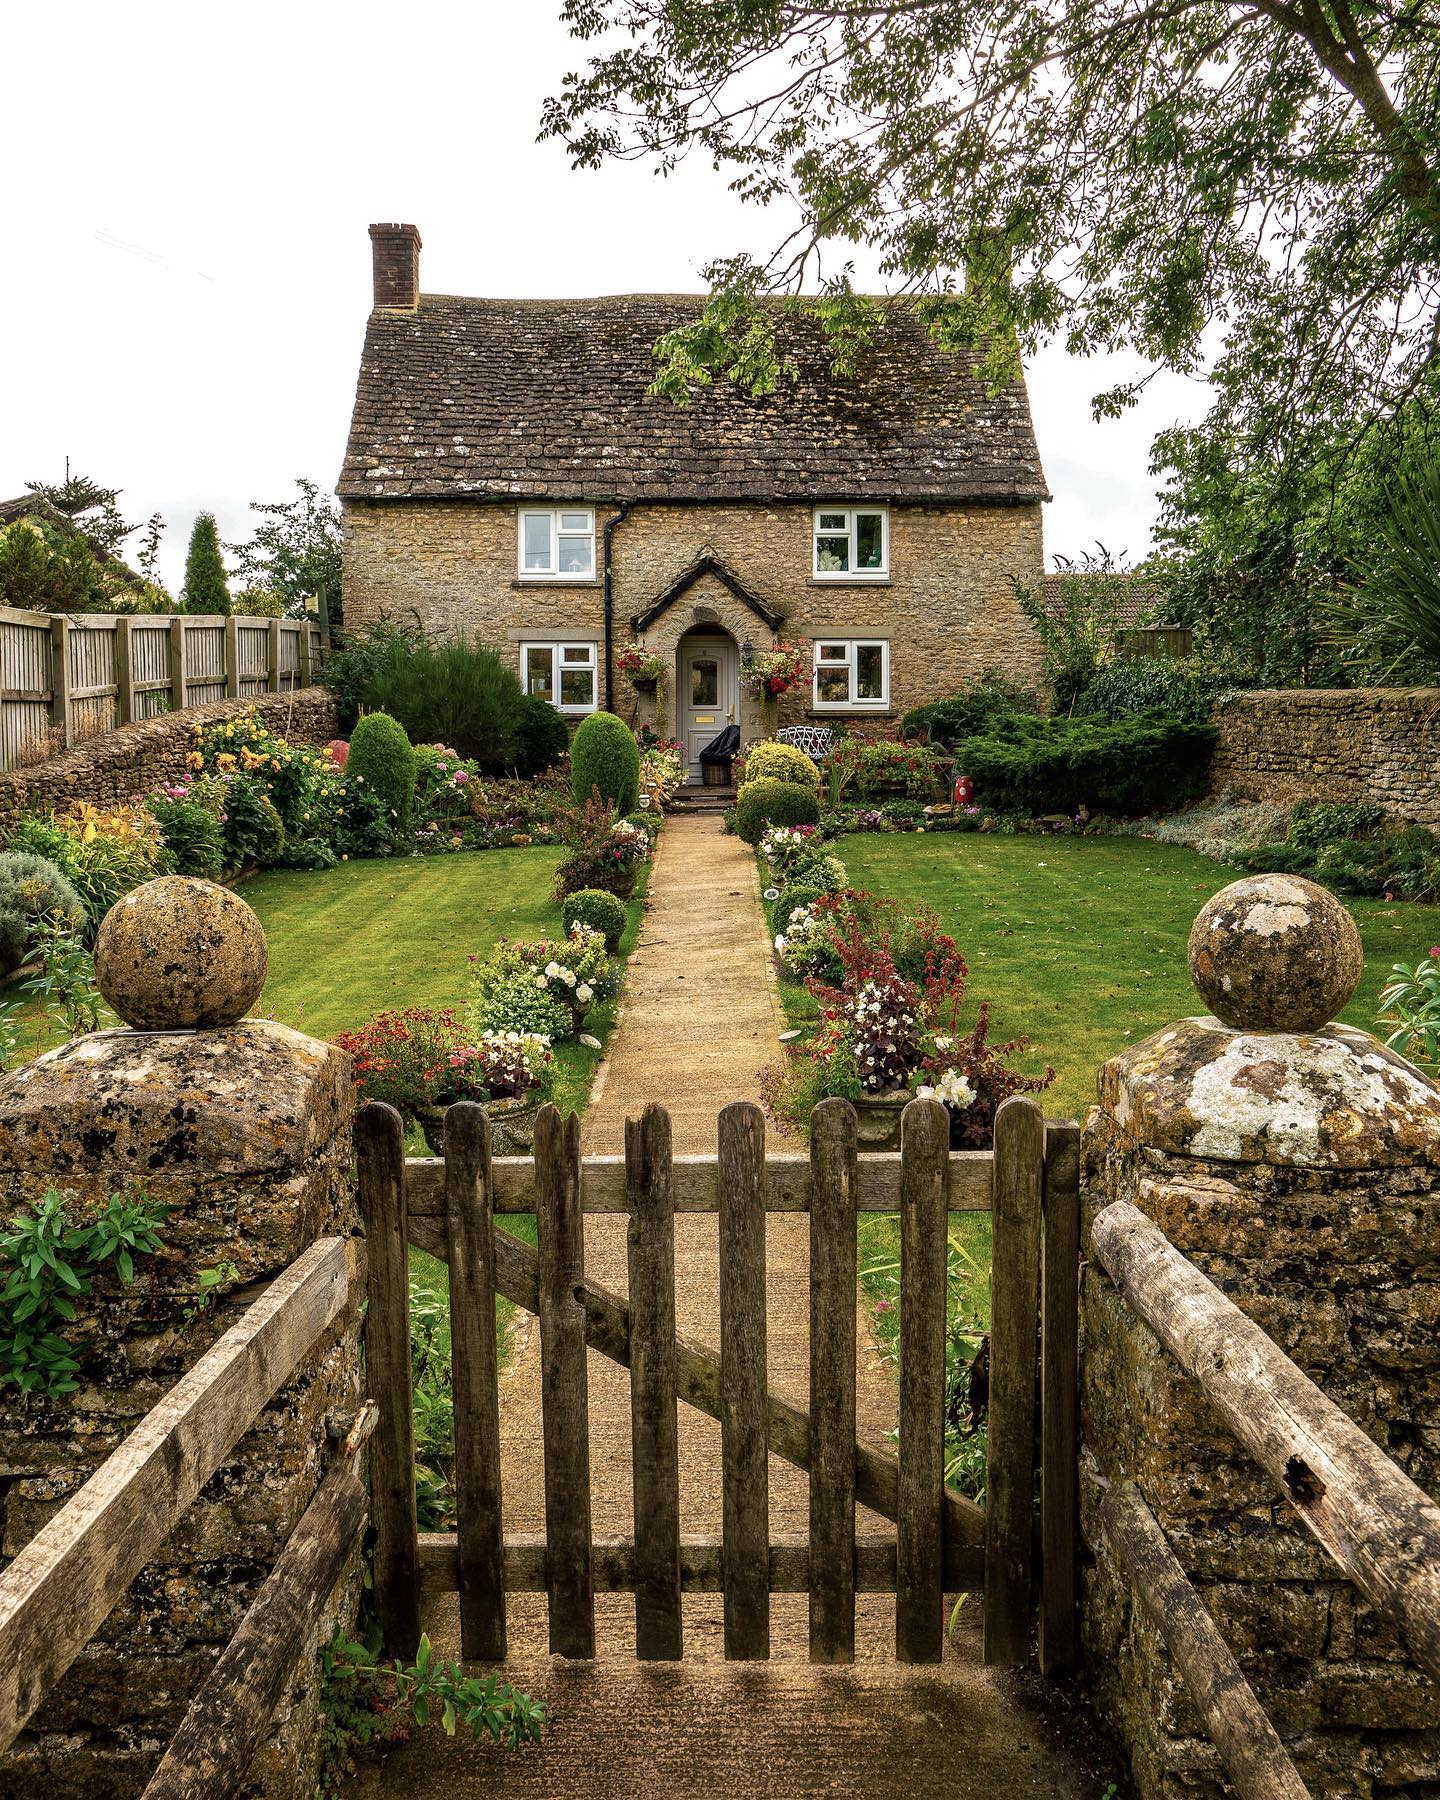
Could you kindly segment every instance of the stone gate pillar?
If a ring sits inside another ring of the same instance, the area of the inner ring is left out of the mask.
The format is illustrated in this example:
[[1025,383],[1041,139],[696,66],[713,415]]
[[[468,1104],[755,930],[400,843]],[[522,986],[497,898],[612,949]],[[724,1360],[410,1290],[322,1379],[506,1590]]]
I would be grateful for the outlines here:
[[[141,1259],[132,1285],[103,1275],[65,1333],[80,1357],[77,1391],[51,1400],[0,1386],[0,1548],[8,1561],[266,1285],[318,1237],[357,1231],[351,1180],[352,1075],[346,1054],[273,1022],[242,1018],[265,981],[266,943],[253,911],[228,890],[172,876],[126,896],[105,920],[95,962],[101,986],[119,1014],[137,1026],[85,1035],[0,1078],[0,1217],[7,1219],[58,1189],[76,1223],[87,1223],[113,1192],[169,1206],[159,1254]],[[330,1415],[358,1405],[358,1322],[354,1300],[258,1419],[0,1764],[0,1794],[36,1799],[138,1795],[205,1673],[229,1640],[317,1487]],[[314,1646],[297,1646],[296,1675],[245,1791],[308,1800],[314,1789],[318,1716]],[[225,1268],[219,1304],[199,1304],[200,1273]],[[334,1609],[353,1619],[358,1561],[338,1588]]]
[[[1440,1095],[1432,1083],[1367,1033],[1329,1022],[1351,997],[1360,976],[1359,934],[1341,903],[1314,884],[1278,874],[1237,882],[1206,904],[1190,936],[1191,973],[1214,1016],[1181,1020],[1105,1065],[1081,1147],[1085,1229],[1111,1201],[1126,1199],[1146,1214],[1433,1498],[1440,1494]],[[1352,1588],[1092,1259],[1082,1286],[1082,1500],[1084,1641],[1100,1707],[1129,1752],[1142,1800],[1221,1795],[1220,1765],[1158,1634],[1132,1599],[1098,1529],[1096,1511],[1107,1481],[1135,1481],[1316,1796],[1393,1797],[1440,1782],[1440,1698],[1393,1633]]]

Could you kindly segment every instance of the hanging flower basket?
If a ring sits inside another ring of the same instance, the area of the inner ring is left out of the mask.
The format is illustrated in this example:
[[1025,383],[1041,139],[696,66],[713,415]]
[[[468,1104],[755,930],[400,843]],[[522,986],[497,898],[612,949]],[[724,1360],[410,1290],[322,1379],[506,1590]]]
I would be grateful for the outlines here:
[[639,692],[652,693],[657,692],[666,672],[666,663],[662,657],[645,649],[642,645],[631,643],[623,646],[616,654],[615,661],[617,669],[630,680],[633,687]]

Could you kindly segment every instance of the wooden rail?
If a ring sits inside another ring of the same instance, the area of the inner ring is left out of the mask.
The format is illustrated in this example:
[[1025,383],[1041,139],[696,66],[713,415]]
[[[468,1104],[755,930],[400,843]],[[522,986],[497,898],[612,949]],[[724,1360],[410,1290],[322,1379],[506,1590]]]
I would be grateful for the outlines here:
[[1092,1227],[1093,1250],[1129,1304],[1200,1387],[1228,1429],[1274,1480],[1317,1540],[1372,1604],[1396,1625],[1415,1659],[1433,1675],[1440,1676],[1440,1508],[1226,1296],[1170,1244],[1158,1227],[1130,1203],[1116,1202],[1099,1214]]
[[7,677],[0,693],[0,770],[15,769],[46,747],[66,748],[133,722],[217,700],[296,690],[311,684],[317,660],[320,628],[310,620],[204,615],[45,614],[0,606],[0,667]]
[[1309,1800],[1309,1795],[1279,1737],[1139,1492],[1124,1482],[1111,1487],[1100,1507],[1100,1525],[1150,1618],[1161,1633],[1242,1800]]
[[0,1574],[0,1749],[6,1748],[82,1650],[229,1452],[347,1303],[353,1247],[343,1239],[320,1239],[288,1268],[192,1368]]
[[[680,1593],[723,1591],[727,1656],[766,1656],[771,1591],[809,1592],[812,1659],[845,1662],[852,1654],[855,1592],[897,1592],[896,1656],[935,1661],[943,1645],[943,1593],[980,1590],[999,1578],[1014,1618],[991,1613],[990,1659],[1023,1661],[1028,1645],[1033,1570],[1037,1324],[1072,1341],[1049,1344],[1047,1390],[1060,1397],[1060,1420],[1044,1441],[1041,1542],[1074,1532],[1074,1402],[1058,1392],[1074,1376],[1078,1213],[1074,1126],[1047,1129],[1034,1102],[1017,1098],[1000,1110],[997,1153],[949,1153],[947,1119],[933,1102],[911,1104],[900,1156],[856,1156],[853,1111],[843,1100],[816,1109],[809,1156],[766,1156],[760,1109],[737,1102],[718,1116],[716,1157],[673,1157],[666,1115],[652,1108],[627,1131],[627,1157],[580,1158],[577,1129],[548,1107],[539,1117],[534,1158],[492,1158],[480,1109],[457,1105],[447,1114],[447,1161],[404,1158],[401,1120],[388,1107],[364,1107],[359,1126],[361,1203],[370,1253],[368,1368],[383,1414],[375,1452],[376,1597],[390,1651],[407,1655],[418,1632],[418,1576],[458,1585],[465,1645],[504,1651],[504,1593],[542,1588],[549,1595],[552,1651],[593,1655],[593,1592],[621,1587],[636,1593],[638,1655],[681,1655]],[[990,1205],[992,1182],[1003,1190],[1005,1224],[997,1233],[992,1364],[1016,1422],[996,1431],[993,1379],[989,1483],[1009,1500],[997,1521],[943,1482],[946,1215]],[[415,1523],[405,1287],[407,1243],[449,1260],[456,1318],[457,1534],[419,1534]],[[899,1458],[855,1441],[855,1213],[888,1209],[902,1215],[902,1348]],[[545,1539],[503,1534],[494,1356],[484,1345],[496,1293],[540,1316],[547,1526]],[[811,1221],[811,1411],[766,1390],[764,1221],[767,1211],[808,1211]],[[630,1368],[636,1536],[596,1541],[589,1520],[587,1350]],[[675,1212],[718,1211],[722,1244],[720,1354],[675,1332],[672,1223]],[[720,1538],[680,1537],[674,1417],[681,1400],[721,1422],[724,1487]],[[629,1301],[584,1277],[581,1219],[585,1212],[628,1212]],[[808,1471],[811,1529],[802,1540],[768,1535],[767,1455]],[[1041,1567],[1042,1608],[1049,1620],[1048,1667],[1063,1667],[1074,1639],[1073,1547]],[[495,1215],[535,1210],[538,1250],[495,1228]],[[855,1537],[856,1504],[898,1523],[895,1538]],[[1038,1292],[1044,1242],[1054,1255],[1044,1309]]]

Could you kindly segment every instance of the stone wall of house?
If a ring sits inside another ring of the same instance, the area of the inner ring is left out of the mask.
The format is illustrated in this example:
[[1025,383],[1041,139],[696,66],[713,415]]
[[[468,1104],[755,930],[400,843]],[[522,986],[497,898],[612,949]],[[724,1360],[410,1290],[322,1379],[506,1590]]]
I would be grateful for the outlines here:
[[[891,642],[891,714],[953,690],[965,680],[997,666],[1018,682],[1037,682],[1042,664],[1039,646],[1014,597],[1015,582],[1038,586],[1043,570],[1040,505],[1012,506],[890,507],[890,579],[818,582],[811,574],[813,511],[808,505],[637,505],[614,533],[613,596],[617,645],[631,639],[630,623],[708,551],[727,566],[747,589],[783,618],[782,635],[800,639],[827,636],[884,638]],[[346,621],[410,620],[437,634],[474,633],[518,657],[520,642],[536,638],[603,639],[602,583],[518,579],[516,506],[431,502],[345,503],[345,584]],[[767,626],[717,581],[705,579],[690,589],[645,634],[645,643],[669,657],[684,630],[716,624],[761,649],[774,641]],[[636,696],[624,680],[616,680],[617,711],[636,717]],[[597,572],[601,558],[600,533],[608,513],[597,508]],[[797,697],[785,716],[803,717],[807,707]],[[745,737],[758,722],[748,711],[741,721]],[[869,711],[859,715],[884,728],[886,720]]]
[[[357,1234],[351,1175],[352,1082],[348,1055],[274,1022],[250,1020],[220,1029],[169,1033],[114,1030],[80,1038],[0,1078],[0,1206],[5,1217],[38,1201],[51,1185],[64,1193],[76,1222],[88,1220],[112,1192],[139,1193],[173,1208],[161,1227],[164,1251],[141,1260],[132,1286],[101,1277],[65,1335],[81,1347],[78,1392],[52,1400],[0,1388],[0,1553],[11,1559],[267,1284],[321,1236]],[[0,1792],[40,1800],[139,1795],[204,1676],[233,1634],[316,1489],[326,1456],[327,1417],[351,1413],[360,1401],[358,1291],[353,1283],[349,1307],[304,1359],[0,1762]],[[280,1800],[311,1800],[319,1746],[318,1645],[340,1620],[352,1627],[359,1584],[359,1545],[318,1629],[303,1646],[267,1742],[241,1791]],[[199,1273],[229,1263],[220,1304],[196,1311]]]
[[1440,689],[1359,689],[1355,690],[1278,690],[1247,693],[1216,712],[1220,735],[1212,764],[1212,788],[1240,798],[1290,804],[1302,799],[1377,803],[1394,815],[1440,829]]
[[[1300,1033],[1228,1027],[1212,1017],[1180,1022],[1107,1063],[1083,1138],[1082,1181],[1087,1241],[1097,1212],[1115,1200],[1129,1201],[1254,1321],[1430,1495],[1440,1500],[1440,1101],[1434,1085],[1366,1034],[1336,1025]],[[1216,1800],[1233,1792],[1159,1631],[1142,1609],[1100,1525],[1100,1503],[1110,1482],[1136,1484],[1318,1800],[1366,1800],[1440,1793],[1440,1696],[1387,1623],[1361,1597],[1117,1289],[1092,1253],[1082,1282],[1082,1509],[1084,1642],[1097,1702],[1128,1753],[1140,1800]],[[1287,890],[1258,898],[1257,927],[1275,935],[1273,968],[1300,976],[1304,947],[1280,944],[1304,884],[1273,876]]]
[[192,749],[195,727],[234,717],[255,708],[271,728],[295,743],[326,743],[337,731],[335,700],[326,688],[317,686],[290,692],[213,703],[126,726],[86,742],[34,766],[0,773],[0,824],[28,810],[52,810],[80,800],[104,807],[123,803],[185,773],[185,755]]

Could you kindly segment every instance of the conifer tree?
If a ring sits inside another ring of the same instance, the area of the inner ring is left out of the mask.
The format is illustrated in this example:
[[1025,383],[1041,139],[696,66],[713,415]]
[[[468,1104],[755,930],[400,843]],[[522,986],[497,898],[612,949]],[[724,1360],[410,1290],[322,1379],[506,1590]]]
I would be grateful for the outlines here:
[[212,513],[202,511],[196,519],[189,542],[181,597],[185,609],[191,613],[230,614],[231,602],[216,521]]

